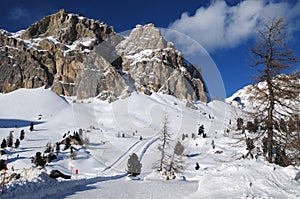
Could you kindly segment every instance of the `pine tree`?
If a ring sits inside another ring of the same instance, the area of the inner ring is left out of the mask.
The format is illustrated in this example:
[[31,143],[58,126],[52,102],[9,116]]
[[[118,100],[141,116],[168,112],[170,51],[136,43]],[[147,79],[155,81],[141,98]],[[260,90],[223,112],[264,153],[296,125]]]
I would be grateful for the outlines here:
[[6,139],[3,139],[2,143],[1,144],[1,148],[6,148],[7,147],[7,143]]
[[29,130],[32,131],[34,130],[34,125],[32,121],[30,124],[30,126]]
[[68,136],[65,140],[65,145],[64,150],[66,150],[71,147],[71,141],[69,137]]
[[[291,49],[287,45],[286,39],[287,32],[286,25],[282,22],[285,21],[282,18],[278,19],[273,19],[265,23],[262,29],[258,30],[259,36],[256,45],[251,50],[254,59],[253,67],[258,68],[257,84],[253,86],[252,91],[253,100],[258,104],[257,111],[253,114],[255,118],[259,118],[265,127],[265,131],[257,135],[260,137],[266,137],[267,151],[267,159],[269,162],[273,162],[273,148],[278,147],[283,150],[284,148],[293,146],[289,143],[290,135],[286,132],[279,132],[276,128],[280,122],[280,118],[288,118],[294,113],[299,111],[299,96],[300,90],[299,73],[294,73],[292,66],[296,61],[296,59]],[[284,71],[285,75],[282,74]]]
[[20,138],[19,136],[20,140],[23,140],[25,137],[25,131],[22,129],[20,133]]
[[20,144],[20,140],[18,139],[17,138],[14,144],[16,149],[17,148],[18,148]]
[[60,145],[58,141],[56,144],[56,151],[57,157],[60,151]]
[[137,155],[134,152],[131,156],[130,154],[127,164],[127,172],[129,175],[134,177],[140,174],[141,172],[142,165],[139,160]]
[[7,147],[12,147],[13,145],[13,133],[12,130],[7,138]]

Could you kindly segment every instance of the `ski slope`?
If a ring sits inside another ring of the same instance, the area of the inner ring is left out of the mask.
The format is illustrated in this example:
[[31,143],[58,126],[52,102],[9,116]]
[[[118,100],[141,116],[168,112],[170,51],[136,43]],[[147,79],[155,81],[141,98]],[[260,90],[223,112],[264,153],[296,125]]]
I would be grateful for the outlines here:
[[[240,158],[246,151],[245,143],[237,143],[234,137],[235,121],[238,116],[242,114],[242,110],[222,101],[215,100],[207,104],[200,102],[194,105],[199,109],[186,108],[185,103],[171,96],[160,94],[147,95],[134,93],[128,98],[118,100],[112,103],[95,99],[77,100],[72,97],[65,97],[59,96],[44,88],[36,89],[22,89],[6,94],[0,94],[0,137],[1,141],[12,131],[15,139],[19,137],[20,131],[25,129],[25,138],[21,143],[19,148],[6,149],[8,156],[8,176],[15,172],[20,173],[20,179],[10,181],[5,187],[5,193],[0,198],[300,198],[299,182],[300,168],[290,166],[285,168],[267,163],[262,156],[252,160]],[[159,143],[159,135],[165,113],[168,114],[170,132],[174,141],[170,144],[174,146],[177,140],[181,140],[185,147],[184,154],[185,169],[182,173],[178,173],[175,180],[166,181],[162,176],[153,169],[153,165],[159,158],[159,152],[157,148]],[[43,152],[48,141],[54,144],[62,139],[65,133],[79,130],[83,128],[83,136],[89,139],[89,143],[83,146],[74,146],[77,150],[75,159],[70,160],[70,150],[60,152],[57,159],[47,165],[43,171],[32,167],[31,158],[38,151]],[[133,180],[126,177],[126,167],[128,156],[136,152],[142,164],[142,171],[139,179]],[[72,176],[72,180],[53,180],[46,175],[53,169],[57,169],[64,173]],[[204,138],[198,137],[192,140],[192,133],[197,135],[198,127],[203,124],[208,137]],[[34,131],[30,132],[29,127],[30,122],[34,123]],[[196,162],[200,164],[200,170],[195,170]],[[182,134],[187,134],[188,138],[182,139]],[[2,155],[0,159],[6,159],[7,155]],[[215,144],[215,149],[211,144],[213,140]],[[79,174],[74,174],[77,169]]]

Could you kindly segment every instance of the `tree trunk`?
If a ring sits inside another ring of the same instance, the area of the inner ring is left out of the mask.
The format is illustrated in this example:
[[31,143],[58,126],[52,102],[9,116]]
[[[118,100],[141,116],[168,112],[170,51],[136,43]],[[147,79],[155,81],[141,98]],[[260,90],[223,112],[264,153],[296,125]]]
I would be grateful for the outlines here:
[[274,137],[273,128],[274,121],[273,114],[275,101],[274,103],[274,95],[272,82],[270,73],[269,68],[269,60],[271,60],[272,54],[272,48],[270,48],[269,57],[269,59],[267,63],[266,64],[266,71],[267,83],[267,87],[269,94],[269,103],[270,103],[268,108],[267,127],[267,143],[268,159],[267,157],[268,162],[272,163],[272,159],[273,153],[272,155],[273,143],[273,135]]

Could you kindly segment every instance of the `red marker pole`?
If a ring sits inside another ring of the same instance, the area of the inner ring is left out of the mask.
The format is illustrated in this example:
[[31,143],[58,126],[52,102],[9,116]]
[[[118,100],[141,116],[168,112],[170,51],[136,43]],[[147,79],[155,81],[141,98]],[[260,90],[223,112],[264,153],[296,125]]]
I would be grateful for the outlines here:
[[79,172],[77,168],[75,171],[76,177],[77,180]]

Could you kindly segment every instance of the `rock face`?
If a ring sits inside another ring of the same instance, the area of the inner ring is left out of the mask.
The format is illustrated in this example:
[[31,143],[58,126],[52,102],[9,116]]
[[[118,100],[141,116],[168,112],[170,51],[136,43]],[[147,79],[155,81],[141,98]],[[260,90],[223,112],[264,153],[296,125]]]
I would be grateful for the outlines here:
[[153,92],[161,92],[172,95],[180,99],[190,102],[199,100],[207,102],[206,89],[199,71],[191,64],[184,60],[183,56],[178,50],[174,49],[174,45],[170,42],[167,42],[162,36],[159,29],[155,28],[153,24],[149,24],[144,26],[138,25],[132,31],[128,38],[120,43],[117,47],[118,52],[122,57],[123,63],[122,65],[123,71],[127,73],[132,80],[137,90],[146,94],[150,94]]
[[46,17],[32,25],[26,30],[15,33],[10,33],[4,30],[0,30],[0,92],[9,92],[21,88],[34,88],[45,86],[60,95],[75,96],[79,99],[83,99],[96,96],[100,99],[113,101],[120,97],[127,97],[133,90],[147,94],[154,92],[161,92],[173,95],[188,102],[199,100],[207,101],[205,86],[200,72],[191,64],[184,60],[180,52],[175,49],[173,44],[165,40],[158,29],[152,24],[142,26],[138,24],[127,39],[115,33],[113,28],[102,22],[91,20],[75,14],[68,14],[65,10],[61,10],[57,13]]

